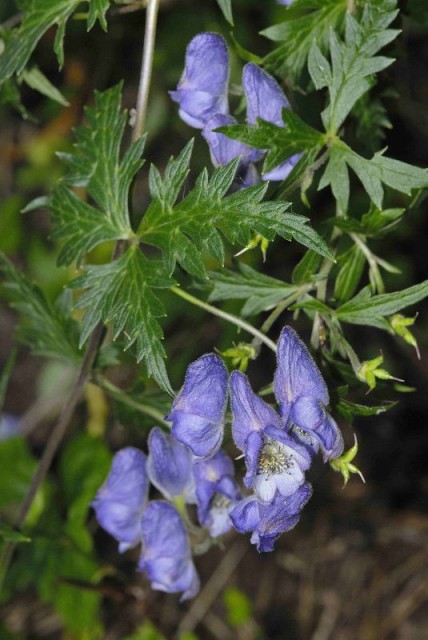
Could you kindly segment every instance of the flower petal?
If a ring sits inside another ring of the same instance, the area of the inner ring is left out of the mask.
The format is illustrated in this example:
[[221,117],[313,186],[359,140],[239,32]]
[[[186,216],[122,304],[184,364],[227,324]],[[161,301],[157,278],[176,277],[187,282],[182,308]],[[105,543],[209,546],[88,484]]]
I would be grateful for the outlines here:
[[260,432],[269,425],[281,427],[281,420],[277,413],[256,394],[252,390],[247,377],[242,372],[234,371],[231,376],[231,403],[233,416],[232,431],[233,438],[237,447],[242,451],[245,451],[247,439],[252,432]]
[[213,131],[213,129],[228,125],[237,124],[236,119],[229,115],[217,114],[209,119],[203,130],[202,134],[209,146],[212,161],[214,166],[224,166],[232,160],[239,156],[241,157],[241,163],[242,167],[247,166],[253,149],[247,145],[236,140],[230,138],[220,132]]
[[247,122],[250,124],[256,124],[256,119],[261,118],[278,126],[284,127],[282,115],[283,108],[290,108],[289,103],[282,90],[275,79],[255,64],[250,62],[244,66],[242,78],[243,87],[247,100]]
[[270,171],[262,174],[262,181],[282,181],[286,179],[293,169],[301,157],[302,153],[297,153],[290,157],[286,160],[274,168]]
[[104,484],[99,490],[92,504],[99,524],[115,538],[119,541],[121,552],[139,543],[141,532],[141,516],[146,505],[148,490],[148,480],[146,470],[146,457],[143,452],[132,447],[128,447],[121,450],[114,456],[110,472]]
[[139,563],[139,569],[145,571],[154,589],[170,593],[183,592],[181,601],[195,596],[199,589],[199,580],[191,556],[190,544],[181,518],[177,510],[165,501],[153,501],[147,507],[143,515],[141,524],[143,548]]
[[191,468],[192,462],[192,457],[190,452],[184,445],[169,434],[165,434],[160,428],[154,427],[150,432],[148,441],[149,447],[149,454],[147,462],[147,470],[151,482],[166,498],[171,499],[175,496],[190,492],[189,486],[192,482]]
[[288,411],[291,404],[300,396],[308,396],[325,404],[329,403],[329,397],[327,387],[317,366],[308,351],[306,346],[291,327],[285,327],[281,333],[278,343],[277,367],[274,378],[274,385],[275,395],[279,404],[284,406],[282,412]]
[[342,435],[336,423],[333,419],[325,410],[318,401],[306,396],[302,396],[296,400],[292,407],[291,416],[294,424],[315,437],[318,441],[323,452],[324,461],[337,456],[343,451],[343,440]]
[[223,436],[224,414],[227,396],[228,376],[226,369],[221,359],[213,354],[207,354],[194,362],[188,367],[184,384],[173,404],[172,409],[167,419],[172,421],[172,432],[175,437],[189,448],[197,457],[208,457],[212,455],[220,448]]
[[192,39],[187,48],[185,59],[185,68],[176,91],[170,91],[171,98],[180,105],[179,115],[189,125],[198,128],[203,128],[210,118],[217,113],[227,114],[229,110],[227,93],[229,73],[229,57],[226,43],[223,37],[218,34],[207,32],[198,35]]

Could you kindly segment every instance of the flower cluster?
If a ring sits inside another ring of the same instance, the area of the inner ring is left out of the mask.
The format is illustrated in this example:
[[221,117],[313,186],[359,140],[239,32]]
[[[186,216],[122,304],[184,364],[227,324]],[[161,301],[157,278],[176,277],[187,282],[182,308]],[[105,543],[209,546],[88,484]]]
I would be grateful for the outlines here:
[[[255,164],[263,158],[264,152],[229,138],[215,130],[219,127],[238,123],[230,114],[228,100],[229,66],[229,57],[226,43],[221,35],[214,33],[202,33],[193,38],[186,50],[184,71],[176,90],[170,92],[172,99],[179,104],[179,115],[190,126],[202,129],[202,134],[209,146],[211,158],[214,166],[222,166],[239,156],[240,162],[238,172],[241,182],[241,187],[247,187],[257,183],[260,179]],[[274,78],[253,63],[249,63],[244,66],[242,76],[242,84],[247,104],[247,123],[254,124],[260,118],[283,128],[282,110],[290,108],[289,102]],[[300,154],[295,154],[269,172],[263,174],[261,179],[279,181],[285,179],[298,161]]]
[[[169,434],[154,426],[148,438],[149,456],[132,447],[123,449],[115,455],[109,476],[92,503],[101,526],[117,539],[121,552],[142,543],[139,569],[145,571],[154,589],[182,593],[182,599],[194,597],[200,586],[193,562],[189,536],[205,529],[212,539],[224,535],[233,525],[239,533],[252,533],[251,540],[260,551],[271,551],[281,533],[289,530],[298,522],[302,508],[311,496],[312,488],[304,477],[314,455],[320,450],[325,461],[337,458],[343,451],[342,436],[335,422],[325,409],[330,399],[324,380],[304,344],[291,327],[284,327],[278,342],[278,362],[274,380],[275,396],[279,406],[278,412],[253,392],[245,374],[235,370],[230,377],[233,440],[245,459],[246,472],[243,481],[247,496],[243,496],[234,478],[234,464],[221,448],[229,382],[225,366],[217,355],[207,354],[189,365],[182,389],[178,394],[166,419],[173,425]],[[150,481],[165,499],[148,501]],[[199,528],[191,521],[185,505],[194,505]]]

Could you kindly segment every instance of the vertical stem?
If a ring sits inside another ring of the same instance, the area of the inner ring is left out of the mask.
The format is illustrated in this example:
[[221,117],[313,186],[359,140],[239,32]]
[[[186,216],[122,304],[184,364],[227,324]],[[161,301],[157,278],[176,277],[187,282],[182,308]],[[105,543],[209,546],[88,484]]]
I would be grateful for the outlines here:
[[144,131],[147,112],[148,100],[151,81],[153,63],[157,18],[159,6],[159,0],[148,0],[146,16],[145,31],[142,60],[135,118],[132,139],[134,142],[142,135]]

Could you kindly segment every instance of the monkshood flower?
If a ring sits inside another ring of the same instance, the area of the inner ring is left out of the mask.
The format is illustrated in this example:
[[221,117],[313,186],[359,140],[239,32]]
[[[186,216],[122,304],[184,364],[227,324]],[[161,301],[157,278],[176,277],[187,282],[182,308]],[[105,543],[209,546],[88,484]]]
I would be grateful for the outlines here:
[[225,406],[226,406],[228,383],[228,373],[222,360],[216,354],[206,354],[198,359],[189,366],[186,373],[184,384],[174,401],[171,411],[166,419],[172,422],[172,433],[174,437],[189,448],[196,457],[203,458],[210,457],[219,450],[223,438]]
[[193,473],[195,477],[198,519],[201,525],[209,530],[211,536],[215,538],[226,533],[231,527],[229,513],[241,498],[241,494],[233,477],[234,473],[233,461],[222,451],[220,451],[209,459],[194,463]]
[[325,461],[339,457],[343,450],[343,439],[340,431],[335,421],[326,411],[325,407],[329,402],[328,390],[320,371],[308,351],[306,346],[291,327],[285,327],[281,333],[278,343],[277,367],[274,378],[274,386],[275,396],[280,406],[280,413],[286,425],[298,439],[316,452],[320,447]]
[[259,552],[268,552],[273,550],[275,542],[282,533],[290,530],[297,524],[303,507],[312,495],[312,489],[310,483],[304,483],[291,495],[285,498],[277,493],[271,503],[267,504],[261,503],[256,497],[251,496],[241,501],[230,513],[230,517],[235,528],[241,533],[252,532],[251,543],[256,544]]
[[[243,187],[251,186],[260,180],[253,163],[262,159],[265,154],[264,150],[254,149],[213,130],[224,125],[236,124],[236,120],[229,114],[227,95],[229,68],[227,46],[222,36],[212,33],[202,33],[192,39],[186,51],[185,69],[176,91],[170,92],[172,99],[180,104],[179,115],[189,125],[198,128],[203,128],[203,135],[209,145],[212,161],[215,166],[222,166],[236,157],[241,156],[238,179]],[[243,88],[247,102],[247,122],[255,125],[258,117],[283,128],[282,110],[291,108],[289,103],[280,87],[274,78],[253,63],[247,63],[243,70]],[[284,180],[300,158],[300,154],[296,154],[262,176],[263,180]]]
[[200,583],[192,560],[190,544],[181,518],[175,507],[164,501],[153,501],[147,506],[141,519],[142,552],[139,561],[139,569],[147,574],[153,588],[159,590],[170,593],[182,592],[181,601],[194,597],[199,589]]
[[249,488],[253,488],[260,502],[270,503],[277,492],[283,497],[291,496],[305,481],[305,472],[311,464],[311,457],[306,448],[295,441],[285,429],[281,417],[252,390],[247,378],[242,372],[234,371],[231,377],[231,401],[233,417],[232,434],[237,447],[244,452],[247,470],[243,483]]
[[226,42],[219,34],[206,32],[198,35],[192,39],[187,48],[185,58],[185,68],[176,91],[169,92],[172,99],[180,105],[179,115],[189,125],[196,128],[203,128],[211,117],[217,114],[228,114],[229,110],[227,96],[229,73],[229,57]]
[[149,453],[147,463],[147,470],[151,483],[168,499],[173,500],[174,497],[182,495],[187,503],[195,502],[195,490],[192,472],[192,455],[187,447],[177,440],[172,435],[164,433],[160,428],[154,427],[151,431],[148,439]]
[[146,457],[144,453],[132,446],[121,450],[115,454],[109,474],[104,484],[99,490],[92,504],[99,524],[119,542],[119,549],[121,553],[138,544],[141,539],[141,517],[146,505],[149,485],[146,470]]
[[[279,127],[284,127],[282,115],[283,109],[290,109],[290,105],[282,90],[274,78],[264,71],[254,63],[249,63],[244,66],[242,78],[243,87],[247,100],[247,122],[250,124],[257,124],[257,117],[272,123]],[[269,172],[263,174],[263,180],[281,181],[285,179],[297,163],[300,158],[301,154],[295,154],[273,169]],[[264,155],[263,151],[257,150],[260,155],[258,159]]]
[[236,140],[231,139],[219,132],[215,132],[214,129],[226,125],[237,124],[237,121],[230,115],[217,114],[209,119],[202,132],[202,134],[208,144],[212,163],[215,167],[224,166],[232,160],[239,156],[241,160],[237,173],[237,179],[240,183],[241,188],[246,188],[259,183],[259,175],[257,170],[253,163],[255,150],[251,147]]

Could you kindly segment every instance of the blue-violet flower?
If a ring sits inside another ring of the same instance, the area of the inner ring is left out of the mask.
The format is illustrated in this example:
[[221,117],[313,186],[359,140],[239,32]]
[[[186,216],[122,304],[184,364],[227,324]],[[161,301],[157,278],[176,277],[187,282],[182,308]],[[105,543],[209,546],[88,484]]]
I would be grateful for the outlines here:
[[251,542],[257,545],[258,551],[263,552],[272,551],[276,540],[282,533],[290,530],[297,524],[302,509],[311,496],[312,490],[310,483],[303,483],[296,492],[285,498],[278,493],[270,504],[264,504],[252,496],[243,500],[231,511],[230,516],[234,526],[240,533],[252,532]]
[[195,478],[198,519],[201,525],[209,530],[211,537],[218,537],[231,529],[231,523],[229,513],[241,498],[241,494],[233,477],[234,473],[233,462],[222,450],[209,459],[194,463],[193,473]]
[[141,517],[146,505],[148,493],[148,479],[146,471],[146,457],[144,453],[134,447],[127,447],[115,454],[109,474],[105,482],[98,492],[92,504],[99,524],[119,542],[119,551],[123,552],[139,543],[141,538]]
[[328,390],[320,371],[308,351],[305,345],[291,327],[285,327],[281,333],[278,343],[277,367],[274,378],[274,385],[275,395],[280,406],[280,412],[287,426],[301,442],[309,446],[308,436],[314,440],[312,448],[315,452],[320,447],[325,461],[339,456],[343,450],[343,439],[340,431],[336,423],[330,415],[326,412],[325,407],[329,402]]
[[142,538],[142,551],[138,565],[140,570],[146,572],[153,588],[170,593],[182,592],[181,601],[195,596],[199,589],[200,583],[192,559],[190,546],[187,534],[180,516],[176,509],[165,501],[154,501],[149,504],[144,512],[141,522]]
[[171,98],[180,105],[179,115],[189,125],[196,128],[203,128],[209,119],[216,114],[228,114],[229,110],[227,96],[229,73],[229,57],[226,43],[223,37],[217,34],[207,32],[195,36],[188,45],[185,58],[185,68],[176,90],[170,92]]
[[186,502],[195,502],[194,494],[195,488],[192,473],[192,455],[187,447],[177,440],[170,434],[166,434],[159,427],[154,427],[151,431],[148,438],[149,452],[147,463],[147,471],[151,482],[166,498],[172,500],[175,496],[183,495]]
[[201,458],[209,457],[219,450],[223,438],[224,420],[224,415],[227,397],[228,375],[223,361],[216,354],[206,354],[198,359],[189,366],[186,373],[184,384],[174,401],[171,411],[166,419],[172,422],[172,433],[174,437],[188,447],[194,455]]
[[233,417],[232,432],[234,440],[238,448],[244,452],[247,470],[244,480],[246,486],[254,489],[256,494],[260,501],[267,503],[272,501],[277,491],[284,497],[289,496],[294,493],[305,481],[305,471],[310,467],[311,457],[306,448],[294,440],[284,429],[281,417],[257,395],[253,392],[247,378],[242,372],[234,371],[231,377],[231,400]]

